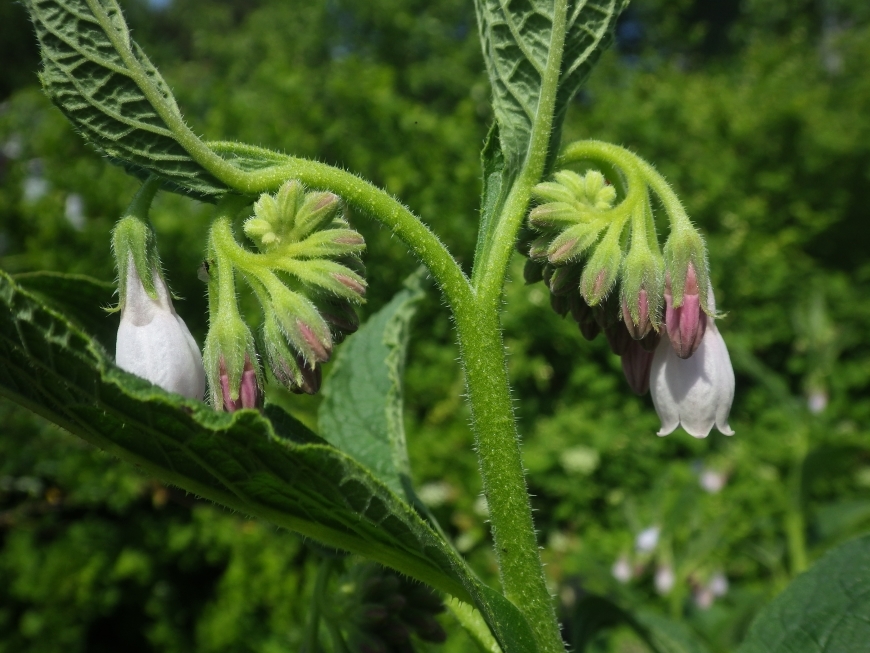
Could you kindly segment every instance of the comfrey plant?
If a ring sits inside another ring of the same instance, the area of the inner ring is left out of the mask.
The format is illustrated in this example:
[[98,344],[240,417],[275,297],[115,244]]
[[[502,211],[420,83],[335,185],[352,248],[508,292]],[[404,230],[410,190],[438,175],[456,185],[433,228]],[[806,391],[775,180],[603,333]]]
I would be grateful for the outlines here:
[[[735,383],[728,352],[714,321],[717,316],[705,244],[673,190],[651,165],[629,150],[597,141],[561,143],[562,122],[569,105],[611,37],[626,0],[475,0],[480,38],[491,84],[494,121],[482,153],[483,192],[473,269],[467,275],[430,228],[396,198],[342,169],[240,143],[201,140],[187,124],[161,75],[132,39],[115,0],[25,0],[44,56],[41,79],[47,94],[91,145],[144,182],[111,239],[117,266],[120,320],[114,361],[81,320],[61,309],[70,302],[44,286],[38,294],[2,275],[4,355],[3,391],[76,434],[162,480],[245,514],[272,521],[330,549],[356,554],[400,573],[324,554],[308,631],[308,650],[409,651],[419,639],[437,642],[445,636],[436,618],[445,604],[483,650],[516,653],[564,651],[566,647],[543,571],[525,478],[500,323],[507,267],[515,248],[527,257],[526,281],[546,283],[555,313],[572,316],[587,340],[603,333],[635,393],[651,392],[664,436],[681,426],[693,436],[705,437],[714,425],[726,436]],[[420,274],[412,277],[389,304],[360,326],[355,308],[364,301],[368,282],[362,260],[366,245],[351,223],[375,219],[404,243],[435,281],[455,322],[501,589],[486,586],[464,561],[413,491],[402,422],[402,372],[410,318],[422,292]],[[209,327],[202,354],[175,309],[147,213],[157,192],[178,192],[215,205],[200,275],[208,287]],[[325,393],[316,435],[269,400],[270,382],[298,393]],[[239,304],[239,287],[247,287],[261,308],[259,324],[249,322]],[[77,278],[77,302],[99,295],[99,285]],[[320,367],[335,356],[333,371],[323,380]]]

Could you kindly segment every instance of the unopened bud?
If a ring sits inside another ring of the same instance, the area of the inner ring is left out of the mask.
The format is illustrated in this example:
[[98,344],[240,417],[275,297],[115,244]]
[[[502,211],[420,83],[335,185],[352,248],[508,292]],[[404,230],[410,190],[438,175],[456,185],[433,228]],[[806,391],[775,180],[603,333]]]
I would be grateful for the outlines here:
[[569,305],[572,317],[578,325],[580,332],[586,340],[591,341],[600,333],[601,329],[595,318],[593,310],[583,299],[578,292],[569,294]]
[[294,234],[299,238],[303,238],[313,231],[325,225],[336,217],[341,207],[340,199],[332,193],[326,192],[309,192],[295,217]]
[[387,642],[394,645],[400,645],[404,644],[410,640],[410,633],[406,626],[396,619],[392,619],[379,628],[379,635]]
[[631,340],[626,351],[621,358],[622,368],[626,379],[630,387],[634,393],[640,396],[644,395],[648,392],[649,388],[651,368],[654,353],[644,349],[639,341]]
[[579,271],[577,266],[570,265],[556,268],[549,280],[549,286],[550,290],[553,294],[560,295],[571,293],[576,293],[579,280]]
[[315,362],[324,362],[330,360],[332,344],[331,338],[321,337],[316,334],[314,328],[300,319],[296,319],[296,329],[299,335],[304,342],[309,353],[308,358]]
[[667,333],[674,350],[679,357],[685,359],[689,358],[699,347],[706,329],[707,315],[701,310],[701,300],[697,276],[693,264],[689,263],[683,285],[682,304],[678,307],[674,306],[674,301],[671,290],[670,277],[667,281],[664,295],[666,308],[665,313],[665,322]]
[[642,288],[637,295],[635,304],[638,322],[636,324],[632,316],[632,311],[626,298],[622,299],[622,311],[623,321],[631,337],[636,340],[642,340],[652,329],[652,323],[650,319],[649,303],[646,290]]
[[634,342],[629,333],[624,322],[620,321],[616,321],[615,323],[605,329],[604,332],[611,350],[615,355],[620,356],[624,355],[628,349],[630,344]]
[[601,220],[579,223],[566,229],[549,244],[547,251],[548,260],[552,263],[558,265],[579,257],[597,242],[602,231],[606,225],[605,221]]
[[545,237],[539,237],[530,244],[528,251],[529,258],[536,261],[547,261],[547,252],[549,245],[549,239]]
[[[261,404],[261,395],[257,377],[257,372],[249,358],[246,357],[240,383],[236,394],[231,391],[229,376],[226,369],[226,362],[222,359],[220,363],[220,384],[224,411],[231,412],[245,408],[260,408]],[[233,394],[237,395],[236,399],[231,398]]]
[[553,311],[562,317],[564,317],[569,312],[570,308],[569,300],[566,295],[558,295],[551,293],[550,296],[550,304]]
[[329,300],[321,302],[320,307],[321,316],[333,327],[333,337],[335,342],[341,342],[345,336],[354,333],[359,327],[359,318],[353,306],[348,301],[342,300]]
[[542,280],[543,276],[543,265],[537,261],[531,259],[527,259],[524,266],[523,275],[525,283],[529,285],[536,283]]
[[360,607],[359,616],[360,621],[364,626],[368,626],[382,622],[388,617],[391,611],[383,605],[379,604],[368,604]]
[[605,236],[597,246],[591,258],[585,266],[580,282],[580,291],[587,303],[591,306],[597,305],[608,296],[618,277],[622,264],[623,254],[620,244],[620,239],[625,223],[616,221],[609,227]]
[[223,409],[230,412],[243,408],[255,408],[261,405],[260,385],[262,380],[260,371],[257,365],[257,356],[252,334],[237,312],[234,296],[209,298],[220,306],[212,317],[204,348],[204,361],[209,384],[211,405],[216,409]]
[[529,214],[529,223],[536,228],[541,229],[566,228],[576,224],[582,217],[574,206],[565,202],[552,202],[537,206]]

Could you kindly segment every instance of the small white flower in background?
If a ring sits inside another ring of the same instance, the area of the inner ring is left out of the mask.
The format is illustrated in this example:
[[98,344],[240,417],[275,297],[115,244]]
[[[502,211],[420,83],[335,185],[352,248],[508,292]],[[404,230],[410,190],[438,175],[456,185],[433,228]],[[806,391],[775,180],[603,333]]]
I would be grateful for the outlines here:
[[700,487],[708,493],[715,494],[721,491],[724,487],[727,481],[727,476],[722,472],[709,469],[703,469],[699,476],[699,481]]
[[611,573],[616,580],[624,584],[629,582],[632,577],[632,568],[629,559],[624,555],[618,558],[614,563],[611,569]]
[[810,392],[807,398],[807,402],[808,408],[812,414],[819,414],[824,411],[828,403],[828,394],[823,390],[814,389]]
[[80,231],[85,228],[86,219],[84,211],[84,202],[82,196],[76,193],[66,195],[64,213],[66,219],[75,230]]
[[660,527],[656,526],[652,526],[643,530],[636,536],[635,545],[636,550],[640,553],[648,553],[653,551],[656,547],[658,543],[660,534]]
[[716,572],[711,578],[707,586],[711,593],[716,597],[721,597],[728,593],[729,584],[726,576],[721,572]]
[[715,596],[711,590],[707,587],[701,587],[694,590],[693,595],[694,602],[699,609],[706,610],[710,608],[715,600]]
[[188,398],[201,400],[205,390],[205,375],[200,351],[184,322],[175,312],[167,286],[157,271],[152,272],[157,298],[153,299],[148,295],[138,274],[131,255],[126,271],[125,297],[121,298],[122,305],[121,318],[116,345],[116,364],[122,369],[143,378],[168,391],[180,394]]
[[[655,352],[651,368],[650,389],[655,408],[661,420],[661,428],[658,432],[658,436],[666,436],[680,426],[697,439],[706,437],[714,425],[723,434],[730,435],[734,433],[728,424],[728,418],[735,391],[735,378],[726,345],[713,320],[709,318],[700,344],[690,358],[680,358],[667,339],[663,338]],[[711,287],[708,293],[711,313],[715,313],[715,304]]]
[[672,566],[668,565],[662,565],[657,568],[654,579],[654,585],[657,593],[663,596],[669,594],[675,585],[676,578]]

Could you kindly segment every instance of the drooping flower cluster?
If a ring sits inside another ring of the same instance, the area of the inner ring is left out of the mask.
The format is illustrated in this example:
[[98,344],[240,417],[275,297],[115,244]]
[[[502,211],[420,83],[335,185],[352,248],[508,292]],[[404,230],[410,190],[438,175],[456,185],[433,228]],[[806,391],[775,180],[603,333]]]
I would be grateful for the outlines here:
[[649,188],[639,173],[613,180],[626,190],[620,198],[616,187],[594,168],[581,175],[569,169],[554,173],[553,181],[539,184],[533,191],[538,204],[531,211],[518,247],[529,257],[523,274],[528,284],[543,280],[549,289],[552,308],[563,317],[570,313],[585,338],[591,340],[603,332],[613,353],[621,357],[624,374],[632,390],[641,396],[650,390],[663,426],[658,435],[666,435],[680,425],[694,437],[706,437],[714,424],[723,434],[733,434],[727,422],[734,391],[734,376],[725,344],[715,325],[715,304],[707,272],[706,252],[701,237],[677,204],[664,205],[672,226],[662,254],[658,241]]
[[348,226],[340,199],[332,193],[307,191],[298,181],[287,181],[276,194],[263,194],[254,205],[254,214],[244,222],[243,231],[259,248],[257,253],[244,249],[235,239],[229,219],[217,219],[213,225],[209,243],[208,276],[211,322],[204,351],[213,404],[227,410],[258,405],[262,376],[254,338],[238,310],[235,284],[237,271],[252,289],[263,309],[262,352],[275,379],[290,390],[312,394],[318,390],[321,382],[320,364],[329,360],[334,344],[358,328],[358,320],[354,306],[363,301],[366,289],[361,253],[365,246],[362,236]]

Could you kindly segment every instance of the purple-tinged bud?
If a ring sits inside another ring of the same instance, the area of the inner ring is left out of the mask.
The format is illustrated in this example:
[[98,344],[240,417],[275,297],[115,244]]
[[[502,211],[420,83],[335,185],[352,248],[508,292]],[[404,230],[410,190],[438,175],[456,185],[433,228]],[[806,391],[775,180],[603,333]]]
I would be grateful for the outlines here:
[[681,358],[686,359],[694,354],[703,339],[707,322],[707,316],[701,308],[701,300],[698,282],[694,266],[690,261],[688,265],[683,291],[682,303],[679,307],[675,307],[671,291],[670,278],[666,279],[666,285],[664,294],[666,307],[665,314],[665,323],[668,336],[675,353]]
[[547,261],[547,253],[549,245],[549,239],[545,237],[541,237],[534,240],[529,246],[528,255],[530,259],[537,261]]
[[355,279],[351,276],[347,274],[333,273],[332,277],[337,281],[350,290],[361,297],[364,297],[366,292],[366,282],[360,279]]
[[296,319],[296,323],[298,332],[302,339],[308,346],[314,362],[324,362],[328,361],[331,355],[332,344],[330,339],[322,339],[317,336],[312,328],[300,319]]
[[302,205],[296,214],[293,228],[294,234],[297,238],[303,238],[313,231],[321,227],[336,217],[341,207],[341,202],[337,195],[327,192],[310,192],[306,194]]
[[607,329],[618,321],[619,307],[618,301],[615,295],[610,295],[604,302],[592,307],[593,316],[602,331]]
[[646,290],[641,288],[635,299],[638,316],[638,320],[636,323],[631,315],[632,311],[628,301],[624,297],[622,303],[622,311],[623,321],[631,337],[636,340],[642,340],[652,329],[652,323],[650,319],[650,308]]
[[369,604],[361,606],[359,616],[360,621],[366,625],[370,625],[383,622],[389,616],[391,611],[383,605],[379,604]]
[[319,307],[321,315],[325,321],[333,327],[333,332],[334,342],[341,342],[345,336],[353,333],[359,329],[359,317],[350,302],[343,300],[333,300],[331,301],[323,301]]
[[631,340],[626,351],[621,357],[622,367],[625,377],[634,393],[640,396],[645,395],[649,389],[651,367],[654,353],[646,350],[642,346],[640,341]]
[[662,337],[661,333],[651,329],[644,338],[638,341],[643,348],[645,350],[649,352],[655,352]]
[[633,341],[624,323],[625,322],[618,321],[605,329],[604,332],[611,350],[615,355],[622,356],[628,351],[629,346]]
[[319,391],[322,381],[322,371],[319,364],[315,365],[314,368],[307,366],[302,358],[298,357],[296,362],[300,371],[301,380],[299,384],[291,387],[291,391],[297,394],[307,394],[311,395],[315,394]]
[[570,266],[559,267],[555,269],[549,281],[549,287],[552,294],[561,295],[577,292],[579,277],[577,266],[570,265]]
[[222,394],[224,411],[233,412],[245,408],[259,408],[262,404],[262,398],[255,369],[249,358],[246,356],[238,392],[238,398],[233,401],[230,385],[229,376],[226,369],[225,361],[221,358],[220,365],[220,385]]
[[391,612],[399,612],[406,606],[407,602],[406,598],[402,594],[396,593],[385,598],[383,603]]
[[543,276],[543,266],[538,262],[531,259],[527,259],[524,266],[523,275],[525,283],[529,285],[536,283],[542,280]]
[[580,331],[584,338],[589,341],[593,341],[602,330],[595,318],[594,311],[583,299],[577,291],[569,295],[569,306],[573,318],[577,323]]
[[563,317],[569,312],[570,308],[568,296],[564,295],[558,295],[551,293],[550,296],[550,303],[552,310],[560,316]]
[[537,206],[530,212],[528,220],[531,225],[539,229],[563,228],[577,223],[583,217],[572,204],[565,202],[552,202]]
[[394,645],[402,645],[410,640],[410,631],[397,619],[391,619],[380,628],[378,634],[387,642]]

